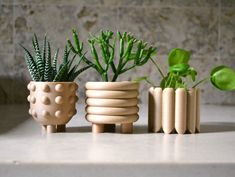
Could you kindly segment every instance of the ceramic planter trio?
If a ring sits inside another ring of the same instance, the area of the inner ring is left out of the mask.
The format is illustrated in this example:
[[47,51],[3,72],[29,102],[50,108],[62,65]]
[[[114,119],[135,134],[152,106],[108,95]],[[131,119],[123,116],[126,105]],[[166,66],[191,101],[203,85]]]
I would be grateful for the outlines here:
[[[115,131],[115,124],[121,124],[121,133],[133,133],[133,122],[138,121],[138,95],[139,83],[127,82],[88,82],[86,85],[86,113],[86,120],[92,123],[92,132],[97,133],[101,133],[107,131]],[[184,89],[179,89],[175,90],[170,88],[163,89],[159,88],[150,88],[149,93],[149,113],[148,126],[149,132],[160,132],[162,129],[164,133],[171,133],[175,131],[180,134],[189,133],[200,132],[200,108],[199,104],[200,94],[200,90],[192,89],[188,91]],[[30,105],[29,114],[42,126],[42,130],[48,133],[59,132],[65,131],[65,126],[76,113],[77,112],[75,107],[78,99],[76,92],[78,88],[77,84],[73,82],[31,82],[27,85],[30,92],[28,99]]]

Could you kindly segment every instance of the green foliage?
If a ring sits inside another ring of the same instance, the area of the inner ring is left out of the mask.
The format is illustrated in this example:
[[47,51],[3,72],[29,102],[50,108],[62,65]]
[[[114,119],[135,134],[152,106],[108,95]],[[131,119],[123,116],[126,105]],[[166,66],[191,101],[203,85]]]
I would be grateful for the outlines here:
[[[172,49],[168,56],[168,63],[169,67],[168,72],[165,76],[156,62],[152,58],[151,60],[156,68],[158,70],[162,77],[160,84],[161,89],[168,88],[175,88],[173,89],[182,88],[188,88],[190,84],[188,83],[194,84],[193,88],[210,79],[211,83],[217,88],[221,90],[235,90],[235,74],[234,70],[226,66],[219,66],[212,69],[210,76],[201,80],[195,84],[195,82],[197,78],[197,72],[194,68],[189,65],[190,56],[190,52],[187,51],[182,49],[176,48],[177,49]],[[146,77],[141,77],[136,79],[135,81],[139,82],[143,80],[154,86],[151,81],[149,81],[148,77],[144,76]]]
[[[65,47],[63,59],[63,62],[59,65],[59,69],[57,69],[57,65],[59,49],[57,49],[55,53],[53,59],[51,56],[51,51],[50,42],[48,41],[47,40],[45,35],[42,48],[42,53],[41,51],[36,34],[35,33],[32,39],[32,43],[34,51],[34,58],[32,55],[29,50],[24,47],[25,46],[20,45],[23,49],[25,53],[25,60],[32,79],[32,80],[36,81],[55,82],[63,82],[72,81],[81,73],[86,70],[91,66],[89,65],[84,67],[80,69],[78,69],[79,65],[80,64],[83,57],[79,57],[79,61],[75,63],[74,60],[76,56],[73,56],[72,60],[71,58],[70,60],[70,49],[69,52],[66,45]],[[76,66],[71,66],[74,64]]]
[[219,66],[215,68],[211,71],[210,79],[212,84],[217,88],[221,90],[235,90],[235,71],[230,68],[226,66]]
[[189,86],[187,85],[188,77],[193,83],[196,79],[197,73],[195,69],[188,64],[188,63],[190,59],[190,52],[187,51],[182,49],[176,48],[177,49],[172,49],[168,56],[168,60],[169,70],[167,74],[162,80],[160,84],[161,87],[164,88],[175,88],[173,89],[182,88],[186,88]]
[[[136,39],[133,35],[125,32],[123,33],[117,32],[116,36],[112,31],[101,31],[100,35],[95,36],[91,37],[88,41],[91,53],[93,60],[89,60],[85,55],[83,51],[83,43],[80,41],[76,31],[73,29],[73,36],[74,44],[68,39],[68,44],[72,52],[79,56],[83,56],[83,61],[92,66],[101,76],[103,81],[116,81],[119,76],[124,73],[138,66],[143,66],[150,59],[152,55],[156,53],[156,48],[149,46],[141,40]],[[109,70],[113,73],[111,77]]]
[[189,51],[183,50],[184,49],[174,48],[176,49],[172,49],[169,54],[168,57],[168,62],[169,66],[171,66],[179,64],[188,64],[189,58],[190,60],[190,55],[191,55]]

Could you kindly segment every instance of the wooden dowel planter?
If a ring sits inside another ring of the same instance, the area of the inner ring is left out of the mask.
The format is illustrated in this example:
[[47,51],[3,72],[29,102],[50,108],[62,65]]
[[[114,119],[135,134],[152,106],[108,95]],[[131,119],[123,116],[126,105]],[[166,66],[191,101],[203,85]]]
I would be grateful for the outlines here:
[[86,119],[92,123],[92,133],[114,132],[116,123],[121,125],[121,133],[133,133],[133,122],[137,121],[139,117],[138,114],[139,109],[137,105],[138,105],[138,92],[139,84],[130,82],[88,82],[86,85],[86,105],[87,103],[86,112],[87,112]]
[[149,105],[148,126],[149,132],[158,132],[162,131],[167,134],[175,132],[179,134],[200,132],[200,89],[191,89],[187,90],[182,88],[179,88],[175,90],[171,88],[166,88],[163,90],[160,88],[153,88],[153,87],[149,89]]
[[30,90],[30,94],[28,97],[28,101],[30,102],[30,106],[29,113],[33,116],[34,120],[40,123],[42,128],[42,132],[47,133],[64,132],[66,123],[76,114],[75,106],[78,99],[76,92],[78,87],[76,83],[72,82],[30,82],[28,85],[28,89]]

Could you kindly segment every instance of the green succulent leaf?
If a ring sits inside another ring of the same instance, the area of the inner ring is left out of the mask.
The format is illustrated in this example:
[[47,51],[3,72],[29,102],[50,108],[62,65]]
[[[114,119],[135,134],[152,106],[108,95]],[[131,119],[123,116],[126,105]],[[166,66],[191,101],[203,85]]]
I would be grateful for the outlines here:
[[53,75],[53,79],[56,75],[57,73],[57,63],[58,57],[59,49],[57,49],[54,55],[52,63],[52,67],[53,73],[52,71]]
[[[83,57],[83,61],[89,66],[95,69],[100,75],[103,81],[116,81],[119,76],[120,75],[136,67],[137,66],[141,66],[145,64],[155,52],[156,48],[146,46],[149,44],[137,39],[131,34],[126,32],[122,33],[118,31],[115,36],[112,31],[101,31],[99,35],[91,37],[88,41],[90,47],[90,51],[93,59],[93,61],[86,58],[88,57]],[[81,57],[82,54],[76,50],[76,47],[79,42],[76,38],[74,38],[75,48],[70,40],[68,40],[68,45],[73,53],[77,54]],[[110,77],[110,68],[113,73],[112,77]],[[73,31],[73,36],[77,32]],[[118,57],[117,61],[114,60]],[[115,46],[118,45],[118,47]]]
[[41,54],[39,45],[38,40],[36,34],[34,34],[34,43],[33,45],[35,46],[35,50],[36,56],[35,55],[36,60],[36,64],[39,72],[40,73],[40,77],[44,78],[43,77],[44,69],[44,64]]
[[45,64],[46,58],[46,54],[47,46],[47,42],[46,35],[44,36],[43,47],[43,54],[42,59]]
[[230,90],[235,90],[235,73],[233,69],[226,66],[219,66],[215,68],[211,71],[211,83],[217,88],[221,90],[229,91]]
[[31,76],[32,80],[37,81],[41,80],[40,79],[40,75],[37,69],[37,66],[34,59],[31,54],[24,46],[20,45],[23,49],[25,52],[25,61],[27,65],[29,72]]
[[47,42],[47,54],[45,63],[44,76],[44,80],[50,82],[52,79],[52,74],[53,70],[52,72],[51,61],[51,51],[50,44],[51,43]]
[[65,76],[68,70],[67,65],[68,65],[68,61],[67,63],[61,65],[61,66],[58,72],[53,81],[54,82],[63,81],[67,81],[65,80],[64,80],[64,76]]

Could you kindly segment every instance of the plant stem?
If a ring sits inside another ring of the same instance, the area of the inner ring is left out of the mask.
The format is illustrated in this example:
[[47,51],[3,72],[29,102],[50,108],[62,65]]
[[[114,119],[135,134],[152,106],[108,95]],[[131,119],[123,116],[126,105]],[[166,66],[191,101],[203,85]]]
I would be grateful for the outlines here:
[[153,63],[161,75],[163,79],[165,77],[162,71],[156,62],[150,57],[150,59]]
[[120,73],[116,72],[113,77],[112,80],[112,82],[115,82],[116,81],[119,74]]
[[210,77],[206,77],[208,78],[205,78],[196,83],[192,88],[194,88],[198,86],[200,84],[210,79]]
[[146,82],[154,87],[157,87],[152,83],[154,82],[152,82],[148,79],[146,78],[145,80]]

